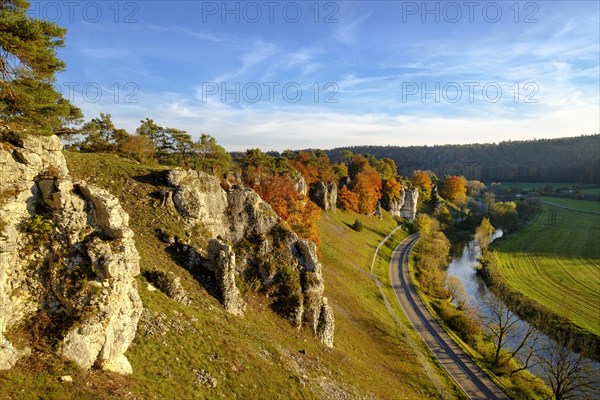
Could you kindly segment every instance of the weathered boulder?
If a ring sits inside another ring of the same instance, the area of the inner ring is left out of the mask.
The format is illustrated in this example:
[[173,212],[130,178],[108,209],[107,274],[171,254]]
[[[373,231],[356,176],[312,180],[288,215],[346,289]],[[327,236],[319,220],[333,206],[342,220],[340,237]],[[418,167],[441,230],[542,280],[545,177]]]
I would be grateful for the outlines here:
[[419,194],[418,189],[407,189],[405,191],[404,202],[401,208],[400,213],[400,217],[413,221],[416,218],[417,208]]
[[219,180],[212,176],[200,171],[188,171],[180,169],[173,169],[168,176],[168,183],[177,188],[172,199],[175,206],[178,212],[194,224],[201,224],[216,235],[220,235],[225,233],[224,228],[226,224],[224,217],[227,204],[227,197],[225,191],[221,188]]
[[[255,237],[264,237],[280,222],[279,218],[268,203],[264,202],[256,192],[250,189],[233,188],[225,193],[227,206],[224,212],[223,219],[225,223],[222,236],[228,240],[234,242],[238,242],[244,238]],[[219,235],[218,230],[213,233]]]
[[230,246],[229,246],[217,239],[213,239],[209,241],[208,254],[209,268],[214,272],[220,292],[225,310],[234,315],[243,316],[245,310],[246,304],[242,298],[239,290],[236,284],[236,268],[235,255]]
[[121,207],[117,199],[104,190],[84,183],[73,183],[69,177],[60,141],[57,137],[28,136],[11,143],[0,144],[0,164],[2,171],[0,178],[0,239],[0,369],[10,368],[24,351],[17,350],[4,337],[6,331],[41,313],[48,315],[60,329],[58,351],[84,368],[97,367],[121,373],[131,373],[131,366],[123,354],[133,340],[142,308],[134,276],[139,275],[139,256],[132,238],[134,234],[128,226],[128,216]]
[[181,304],[188,305],[191,303],[181,283],[180,277],[176,276],[173,272],[166,272],[158,270],[154,270],[144,274],[148,281],[164,293],[170,298]]
[[336,211],[337,195],[337,185],[334,183],[325,184],[324,182],[320,181],[314,186],[310,193],[311,200],[314,202],[325,211]]

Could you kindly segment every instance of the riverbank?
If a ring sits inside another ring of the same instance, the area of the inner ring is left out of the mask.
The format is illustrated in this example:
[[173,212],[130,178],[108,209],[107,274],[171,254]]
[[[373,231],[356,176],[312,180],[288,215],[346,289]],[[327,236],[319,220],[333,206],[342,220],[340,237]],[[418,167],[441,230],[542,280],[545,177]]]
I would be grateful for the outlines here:
[[[465,301],[463,305],[454,300],[467,294],[460,295],[461,290],[450,290],[447,284],[446,275],[448,264],[449,242],[443,255],[444,241],[433,224],[430,229],[426,217],[421,223],[421,231],[425,230],[425,234],[415,248],[410,263],[410,275],[412,286],[429,313],[464,352],[512,398],[544,399],[550,394],[544,383],[518,364],[518,359],[502,346],[501,353],[501,360],[496,360],[495,356],[497,348],[483,329],[477,306]],[[472,264],[476,264],[478,252],[474,251],[473,262],[468,265],[475,274],[475,270]],[[469,251],[468,245],[453,262],[465,256],[465,252]]]
[[497,296],[516,314],[522,319],[533,325],[542,332],[555,340],[559,341],[566,337],[573,338],[573,350],[579,353],[585,352],[588,357],[596,361],[600,361],[600,337],[580,327],[567,318],[559,315],[540,303],[528,297],[508,284],[499,266],[497,255],[492,252],[481,258],[481,268],[479,273],[489,289]]
[[487,257],[482,262],[481,276],[489,288],[506,302],[518,315],[555,339],[573,333],[576,338],[578,352],[584,351],[592,345],[591,358],[600,359],[600,317],[598,313],[600,276],[600,249],[597,242],[600,235],[600,216],[586,214],[544,204],[539,215],[521,229],[502,238],[492,245],[495,255]]

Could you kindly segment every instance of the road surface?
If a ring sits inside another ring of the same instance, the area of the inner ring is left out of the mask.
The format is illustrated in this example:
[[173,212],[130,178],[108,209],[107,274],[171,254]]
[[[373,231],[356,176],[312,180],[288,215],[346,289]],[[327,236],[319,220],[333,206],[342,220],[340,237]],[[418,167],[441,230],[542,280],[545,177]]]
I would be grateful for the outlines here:
[[506,395],[500,390],[488,376],[483,373],[449,337],[427,311],[416,294],[410,283],[408,268],[410,252],[419,238],[418,234],[413,234],[400,243],[393,253],[390,264],[390,275],[391,283],[397,299],[406,315],[425,343],[442,365],[467,395],[471,399],[509,399]]

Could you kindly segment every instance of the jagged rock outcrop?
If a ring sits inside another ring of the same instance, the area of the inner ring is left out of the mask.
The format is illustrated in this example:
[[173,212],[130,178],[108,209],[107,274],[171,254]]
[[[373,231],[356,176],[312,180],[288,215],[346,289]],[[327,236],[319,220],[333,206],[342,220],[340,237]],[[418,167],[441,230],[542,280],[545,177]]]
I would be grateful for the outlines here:
[[217,235],[225,234],[226,221],[224,220],[225,210],[227,206],[227,197],[225,191],[220,187],[220,183],[218,179],[205,179],[204,177],[209,175],[199,171],[185,171],[177,169],[170,172],[168,176],[168,183],[178,188],[173,195],[173,202],[177,210],[182,216],[195,223],[199,223]]
[[291,178],[293,182],[295,191],[303,195],[307,195],[309,190],[308,186],[303,176],[299,173],[296,174],[291,176]]
[[128,222],[128,217],[115,197],[104,190],[82,182],[72,182],[69,176],[60,141],[57,137],[28,136],[9,143],[0,143],[0,283],[0,369],[10,368],[25,351],[16,350],[6,339],[5,333],[21,324],[44,315],[51,319],[56,327],[57,351],[84,368],[96,367],[122,373],[130,373],[132,369],[124,354],[134,337],[142,308],[134,276],[139,275],[139,257]]
[[416,218],[418,198],[419,194],[418,189],[406,189],[405,192],[404,201],[400,211],[400,217],[413,221]]
[[327,298],[324,297],[318,324],[317,333],[319,340],[324,344],[329,347],[333,347],[334,341],[334,335],[335,323],[334,318],[333,311],[331,307],[328,303]]
[[[214,272],[225,309],[238,315],[243,312],[243,301],[235,284],[236,276],[247,274],[258,277],[262,285],[266,287],[273,284],[278,268],[283,265],[291,265],[299,271],[302,284],[303,301],[298,306],[294,313],[299,321],[306,323],[317,337],[320,331],[330,331],[327,336],[333,335],[333,316],[330,309],[324,311],[325,304],[323,294],[324,288],[321,265],[318,261],[314,243],[300,238],[286,227],[268,203],[264,202],[257,193],[250,189],[234,187],[226,191],[219,186],[217,178],[201,172],[193,172],[176,169],[169,173],[169,184],[176,187],[174,198],[177,209],[191,226],[202,222],[213,238],[221,237],[210,241],[206,257],[201,256],[201,251],[185,244],[180,245],[178,250],[187,262],[189,269],[206,268]],[[326,345],[330,345],[334,341],[328,339]],[[324,313],[329,316],[324,319],[320,317]]]
[[407,189],[403,188],[400,192],[400,196],[396,199],[386,202],[383,206],[390,214],[392,216],[396,218],[404,218],[410,220],[414,220],[416,216],[417,211],[418,195],[419,197],[418,189]]
[[388,202],[383,205],[386,210],[393,217],[397,218],[401,218],[401,210],[404,204],[406,191],[403,189],[401,189],[399,197]]
[[222,302],[224,307],[229,313],[240,316],[244,315],[246,304],[242,298],[239,290],[236,284],[236,268],[235,255],[230,246],[229,246],[217,239],[213,239],[209,242],[208,253],[209,267],[214,272],[222,298]]
[[325,183],[321,181],[316,183],[316,184],[310,192],[311,200],[317,204],[321,208],[325,211],[336,211],[337,195],[337,185],[334,183],[325,184]]

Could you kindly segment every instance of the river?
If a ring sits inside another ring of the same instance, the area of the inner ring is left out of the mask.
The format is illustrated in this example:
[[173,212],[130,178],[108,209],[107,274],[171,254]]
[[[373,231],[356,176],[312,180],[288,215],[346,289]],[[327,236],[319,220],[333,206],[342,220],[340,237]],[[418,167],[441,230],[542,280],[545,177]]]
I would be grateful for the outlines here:
[[[481,251],[476,239],[472,241],[458,249],[456,255],[451,261],[447,270],[447,278],[454,276],[460,280],[464,287],[467,298],[467,302],[468,306],[477,310],[483,318],[490,317],[491,311],[487,305],[489,297],[494,296],[488,288],[483,280],[477,275],[478,259],[481,255]],[[517,345],[521,342],[528,327],[528,323],[515,316],[518,320],[516,336],[512,342],[506,343],[509,349]],[[535,352],[539,354],[545,353],[542,349],[542,343],[548,343],[549,338],[540,332],[538,341],[534,347]],[[503,232],[497,229],[492,236],[492,241],[502,236]],[[533,373],[538,375],[543,371],[538,367],[535,366],[529,369]]]

